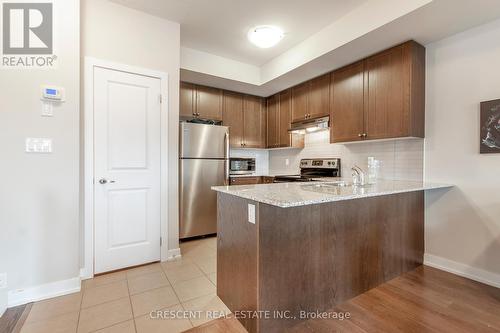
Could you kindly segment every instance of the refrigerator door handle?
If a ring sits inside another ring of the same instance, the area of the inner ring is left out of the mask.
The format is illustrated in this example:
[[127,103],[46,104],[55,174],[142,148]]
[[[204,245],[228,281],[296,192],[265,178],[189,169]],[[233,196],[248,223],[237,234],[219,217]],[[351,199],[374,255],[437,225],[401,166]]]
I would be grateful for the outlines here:
[[229,159],[230,145],[230,135],[227,131],[225,134],[225,156],[223,156],[227,159]]
[[229,176],[229,165],[230,163],[228,159],[224,160],[224,186],[228,186],[230,181]]
[[229,153],[230,149],[230,141],[229,134],[227,131],[225,134],[225,151],[224,180],[224,185],[228,186],[230,181],[229,177],[230,169]]

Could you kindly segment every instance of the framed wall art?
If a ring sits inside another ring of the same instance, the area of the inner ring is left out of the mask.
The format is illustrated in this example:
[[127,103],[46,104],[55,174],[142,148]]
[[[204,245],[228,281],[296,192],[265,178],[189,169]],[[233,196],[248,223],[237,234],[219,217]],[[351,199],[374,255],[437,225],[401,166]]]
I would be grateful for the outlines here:
[[495,100],[482,102],[480,104],[480,151],[481,154],[494,153],[500,153],[500,99]]

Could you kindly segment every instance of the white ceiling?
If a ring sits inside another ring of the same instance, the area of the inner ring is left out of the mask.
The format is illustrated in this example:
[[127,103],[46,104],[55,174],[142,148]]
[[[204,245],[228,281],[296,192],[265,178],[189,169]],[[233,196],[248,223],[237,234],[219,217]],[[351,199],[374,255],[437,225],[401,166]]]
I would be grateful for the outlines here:
[[[222,0],[110,0],[117,3],[180,23],[181,27],[181,46],[190,48],[250,64],[260,66],[286,51],[367,1],[367,0]],[[286,37],[275,47],[268,49],[260,49],[249,43],[246,37],[248,30],[257,25],[275,25],[283,29]]]
[[[493,20],[500,18],[500,0],[267,0],[136,0],[109,0],[123,5],[181,23],[181,80],[261,96],[267,96],[400,43],[411,39],[425,45]],[[279,24],[286,32],[286,38],[276,47],[264,50],[253,46],[245,39],[248,28],[260,24]]]

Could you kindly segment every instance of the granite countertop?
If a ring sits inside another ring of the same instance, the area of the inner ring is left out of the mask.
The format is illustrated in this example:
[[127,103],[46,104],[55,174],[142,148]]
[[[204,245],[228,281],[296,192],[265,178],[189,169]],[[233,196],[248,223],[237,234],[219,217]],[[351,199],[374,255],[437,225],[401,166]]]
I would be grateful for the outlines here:
[[338,178],[328,181],[324,179],[318,182],[300,182],[252,185],[226,186],[218,186],[212,187],[212,190],[267,204],[284,208],[339,201],[386,195],[409,192],[453,187],[453,185],[429,183],[416,181],[405,181],[379,180],[375,185],[357,186],[336,186],[333,184],[344,181],[349,184],[350,180],[340,180]]

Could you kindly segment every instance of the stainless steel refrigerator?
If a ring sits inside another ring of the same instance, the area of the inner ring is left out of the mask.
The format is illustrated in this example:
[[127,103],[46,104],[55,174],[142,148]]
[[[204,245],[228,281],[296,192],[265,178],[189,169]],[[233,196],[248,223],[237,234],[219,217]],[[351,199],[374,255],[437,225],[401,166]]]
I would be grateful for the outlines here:
[[212,186],[229,184],[229,127],[220,126],[181,122],[180,129],[180,239],[217,233],[217,203],[216,192],[211,190]]

